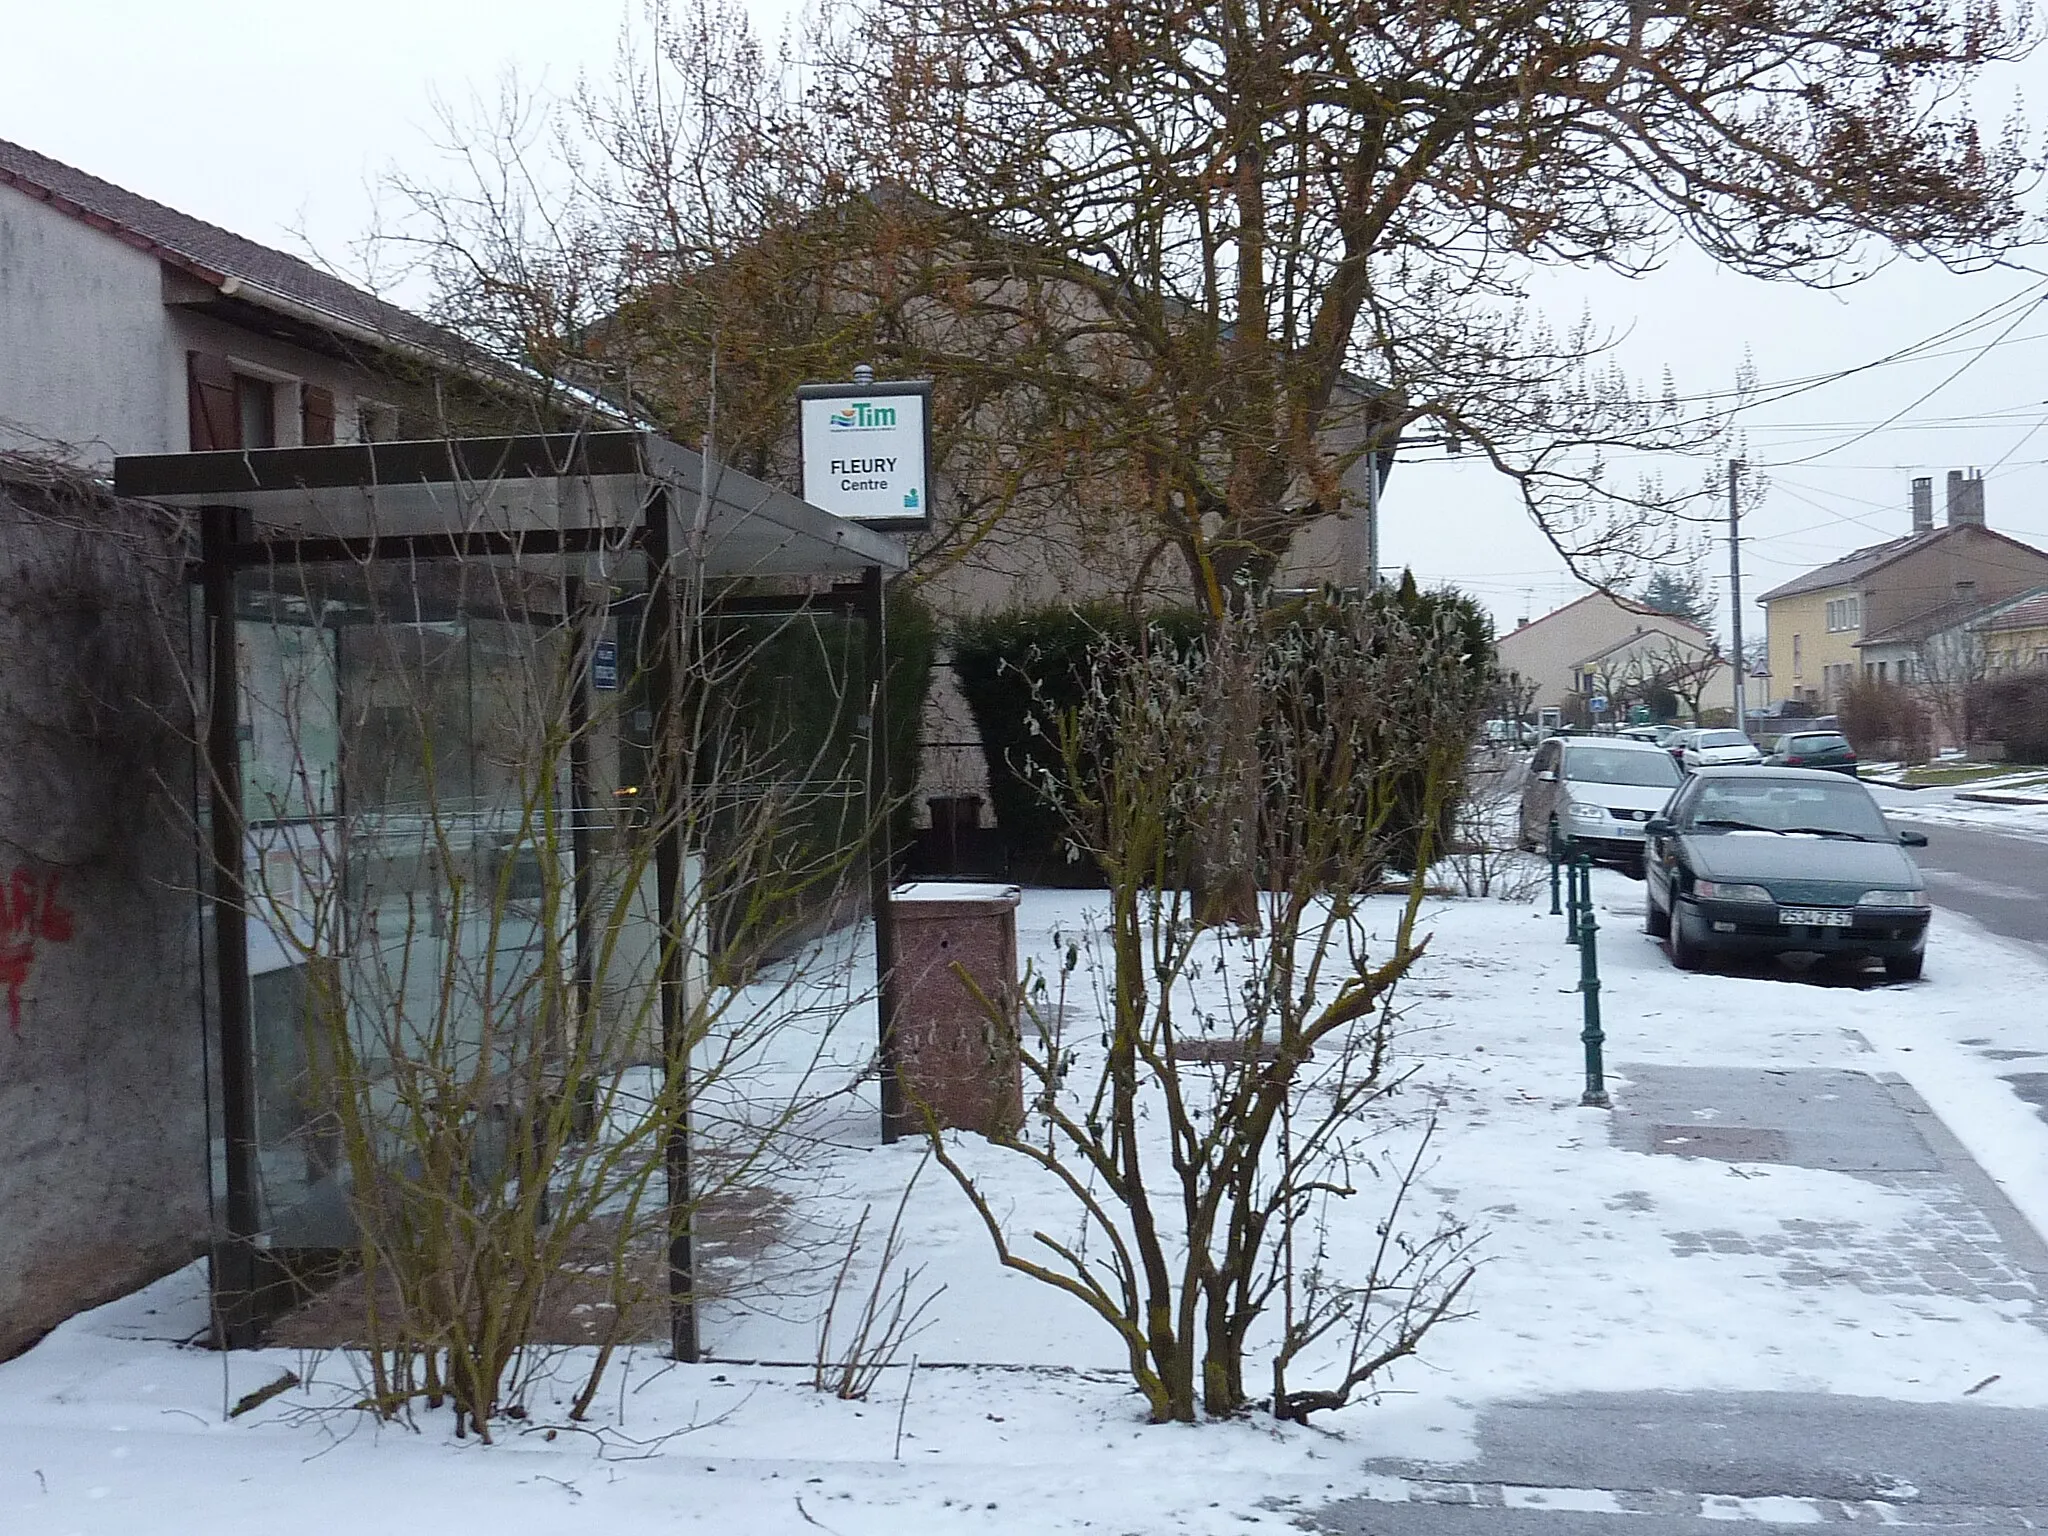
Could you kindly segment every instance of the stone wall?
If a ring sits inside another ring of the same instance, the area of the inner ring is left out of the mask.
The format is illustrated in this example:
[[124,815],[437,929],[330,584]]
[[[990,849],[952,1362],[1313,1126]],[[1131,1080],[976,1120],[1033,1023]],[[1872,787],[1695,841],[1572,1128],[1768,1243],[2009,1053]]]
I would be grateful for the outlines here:
[[203,1038],[192,804],[194,783],[181,655],[190,631],[175,528],[154,509],[115,502],[83,481],[30,461],[0,457],[0,1111],[0,1359],[19,1350],[69,1314],[117,1295],[189,1259],[201,1248],[207,1225],[206,1056]]

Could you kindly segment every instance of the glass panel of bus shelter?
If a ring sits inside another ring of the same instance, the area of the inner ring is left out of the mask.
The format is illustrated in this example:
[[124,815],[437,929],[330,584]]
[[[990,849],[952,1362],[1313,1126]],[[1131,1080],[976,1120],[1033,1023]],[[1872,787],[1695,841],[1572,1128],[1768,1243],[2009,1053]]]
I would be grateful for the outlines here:
[[275,1249],[342,1247],[353,1241],[351,1153],[416,1172],[420,1118],[449,1110],[484,1116],[500,1110],[507,1073],[533,1063],[571,1023],[576,858],[567,751],[572,718],[571,631],[560,585],[476,563],[383,573],[358,567],[246,572],[238,581],[252,1020],[263,1221]]

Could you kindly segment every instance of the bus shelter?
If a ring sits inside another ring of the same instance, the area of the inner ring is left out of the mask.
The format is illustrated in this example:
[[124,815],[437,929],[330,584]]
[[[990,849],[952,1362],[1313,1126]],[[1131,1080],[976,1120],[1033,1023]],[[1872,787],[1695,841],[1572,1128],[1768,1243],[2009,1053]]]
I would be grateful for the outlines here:
[[[402,1130],[459,1093],[469,1120],[500,1116],[499,1162],[515,1161],[534,1110],[493,1085],[528,1060],[675,1074],[705,973],[703,819],[686,811],[705,783],[689,722],[705,714],[705,627],[729,614],[833,611],[856,620],[870,683],[882,677],[883,579],[905,567],[900,543],[643,431],[611,431],[124,457],[114,469],[118,493],[188,510],[194,516],[204,728],[198,814],[208,870],[201,916],[218,1093],[212,1129],[216,1314],[227,1345],[256,1344],[312,1256],[346,1252],[358,1225],[362,1136],[392,1140],[376,1154],[431,1171],[436,1150]],[[672,1346],[680,1359],[697,1357],[691,1242],[691,1134],[685,1114],[667,1122],[659,1149]],[[877,977],[890,977],[884,688],[849,704],[849,729],[865,735],[861,875],[876,921]],[[878,1045],[885,1129],[902,1115],[886,1028]],[[466,1138],[450,1181],[476,1178],[483,1140]],[[353,1093],[337,1113],[338,1056],[347,1058]]]

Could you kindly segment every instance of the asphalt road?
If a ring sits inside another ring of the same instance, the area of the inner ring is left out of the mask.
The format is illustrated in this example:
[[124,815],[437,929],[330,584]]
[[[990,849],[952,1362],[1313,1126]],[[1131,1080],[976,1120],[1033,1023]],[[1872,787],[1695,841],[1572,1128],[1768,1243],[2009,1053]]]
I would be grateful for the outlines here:
[[1303,1514],[1306,1528],[1333,1536],[1571,1536],[1611,1530],[1633,1536],[1690,1536],[1729,1531],[1729,1520],[2039,1529],[2048,1515],[2048,1467],[2040,1455],[2048,1412],[1951,1403],[1919,1404],[1819,1394],[1636,1393],[1597,1394],[1495,1406],[1482,1412],[1475,1461],[1451,1468],[1369,1462],[1371,1471],[1402,1480],[1373,1498],[1345,1499]]
[[1910,806],[1887,806],[1889,818],[1898,826],[1915,826],[1929,837],[1929,847],[1912,851],[1926,879],[1936,909],[1949,908],[1967,915],[1998,934],[2048,948],[2048,843],[1940,823],[1914,823]]

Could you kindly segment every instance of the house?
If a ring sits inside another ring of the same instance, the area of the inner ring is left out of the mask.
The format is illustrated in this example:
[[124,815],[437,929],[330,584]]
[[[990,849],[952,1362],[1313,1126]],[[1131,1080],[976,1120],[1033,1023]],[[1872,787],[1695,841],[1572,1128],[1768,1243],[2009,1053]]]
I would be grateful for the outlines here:
[[119,454],[326,443],[443,435],[472,426],[562,425],[561,399],[542,396],[532,380],[508,372],[442,329],[283,252],[263,246],[13,143],[0,140],[0,450],[33,450],[103,469]]
[[1986,526],[1983,477],[1952,470],[1948,477],[1945,525],[1934,526],[1932,477],[1917,478],[1912,484],[1912,528],[1905,536],[1859,550],[1774,588],[1758,599],[1765,609],[1773,696],[1783,700],[1800,700],[1824,713],[1833,710],[1852,677],[1915,681],[1927,668],[1914,664],[1933,636],[1958,628],[1986,608],[2048,583],[2048,554]]
[[[918,192],[887,185],[761,230],[702,266],[652,253],[619,307],[578,337],[610,379],[631,379],[636,398],[687,441],[712,433],[709,404],[717,400],[717,434],[730,461],[791,490],[801,485],[795,390],[865,366],[887,378],[931,377],[929,529],[912,535],[910,589],[944,621],[1067,604],[1190,605],[1209,576],[1228,584],[1234,570],[1283,590],[1371,586],[1379,566],[1378,509],[1394,455],[1366,450],[1390,436],[1395,402],[1367,378],[1340,372],[1283,455],[1293,479],[1276,493],[1287,511],[1271,525],[1219,531],[1228,482],[1232,364],[1225,348],[1191,379],[1182,332],[1213,336],[1217,321],[1169,296],[1011,237],[966,230]],[[923,719],[922,795],[989,803],[985,751],[950,666],[936,670]],[[1149,399],[1162,427],[1154,438],[1118,413]],[[762,322],[740,345],[728,317],[760,311]],[[1181,457],[1191,431],[1205,447]],[[1289,388],[1307,394],[1305,368]],[[1212,564],[1198,578],[1195,551]]]
[[1501,671],[1517,675],[1528,704],[1542,724],[1593,723],[1589,701],[1604,696],[1610,704],[1603,717],[1613,719],[1620,704],[1643,697],[1658,676],[1684,672],[1688,692],[1704,667],[1694,699],[1712,699],[1732,691],[1732,679],[1710,634],[1688,621],[1643,607],[1598,590],[1542,617],[1522,623],[1495,642]]
[[1984,652],[1987,672],[1993,674],[2048,665],[2048,588],[2042,588],[1998,607],[1970,624]]

